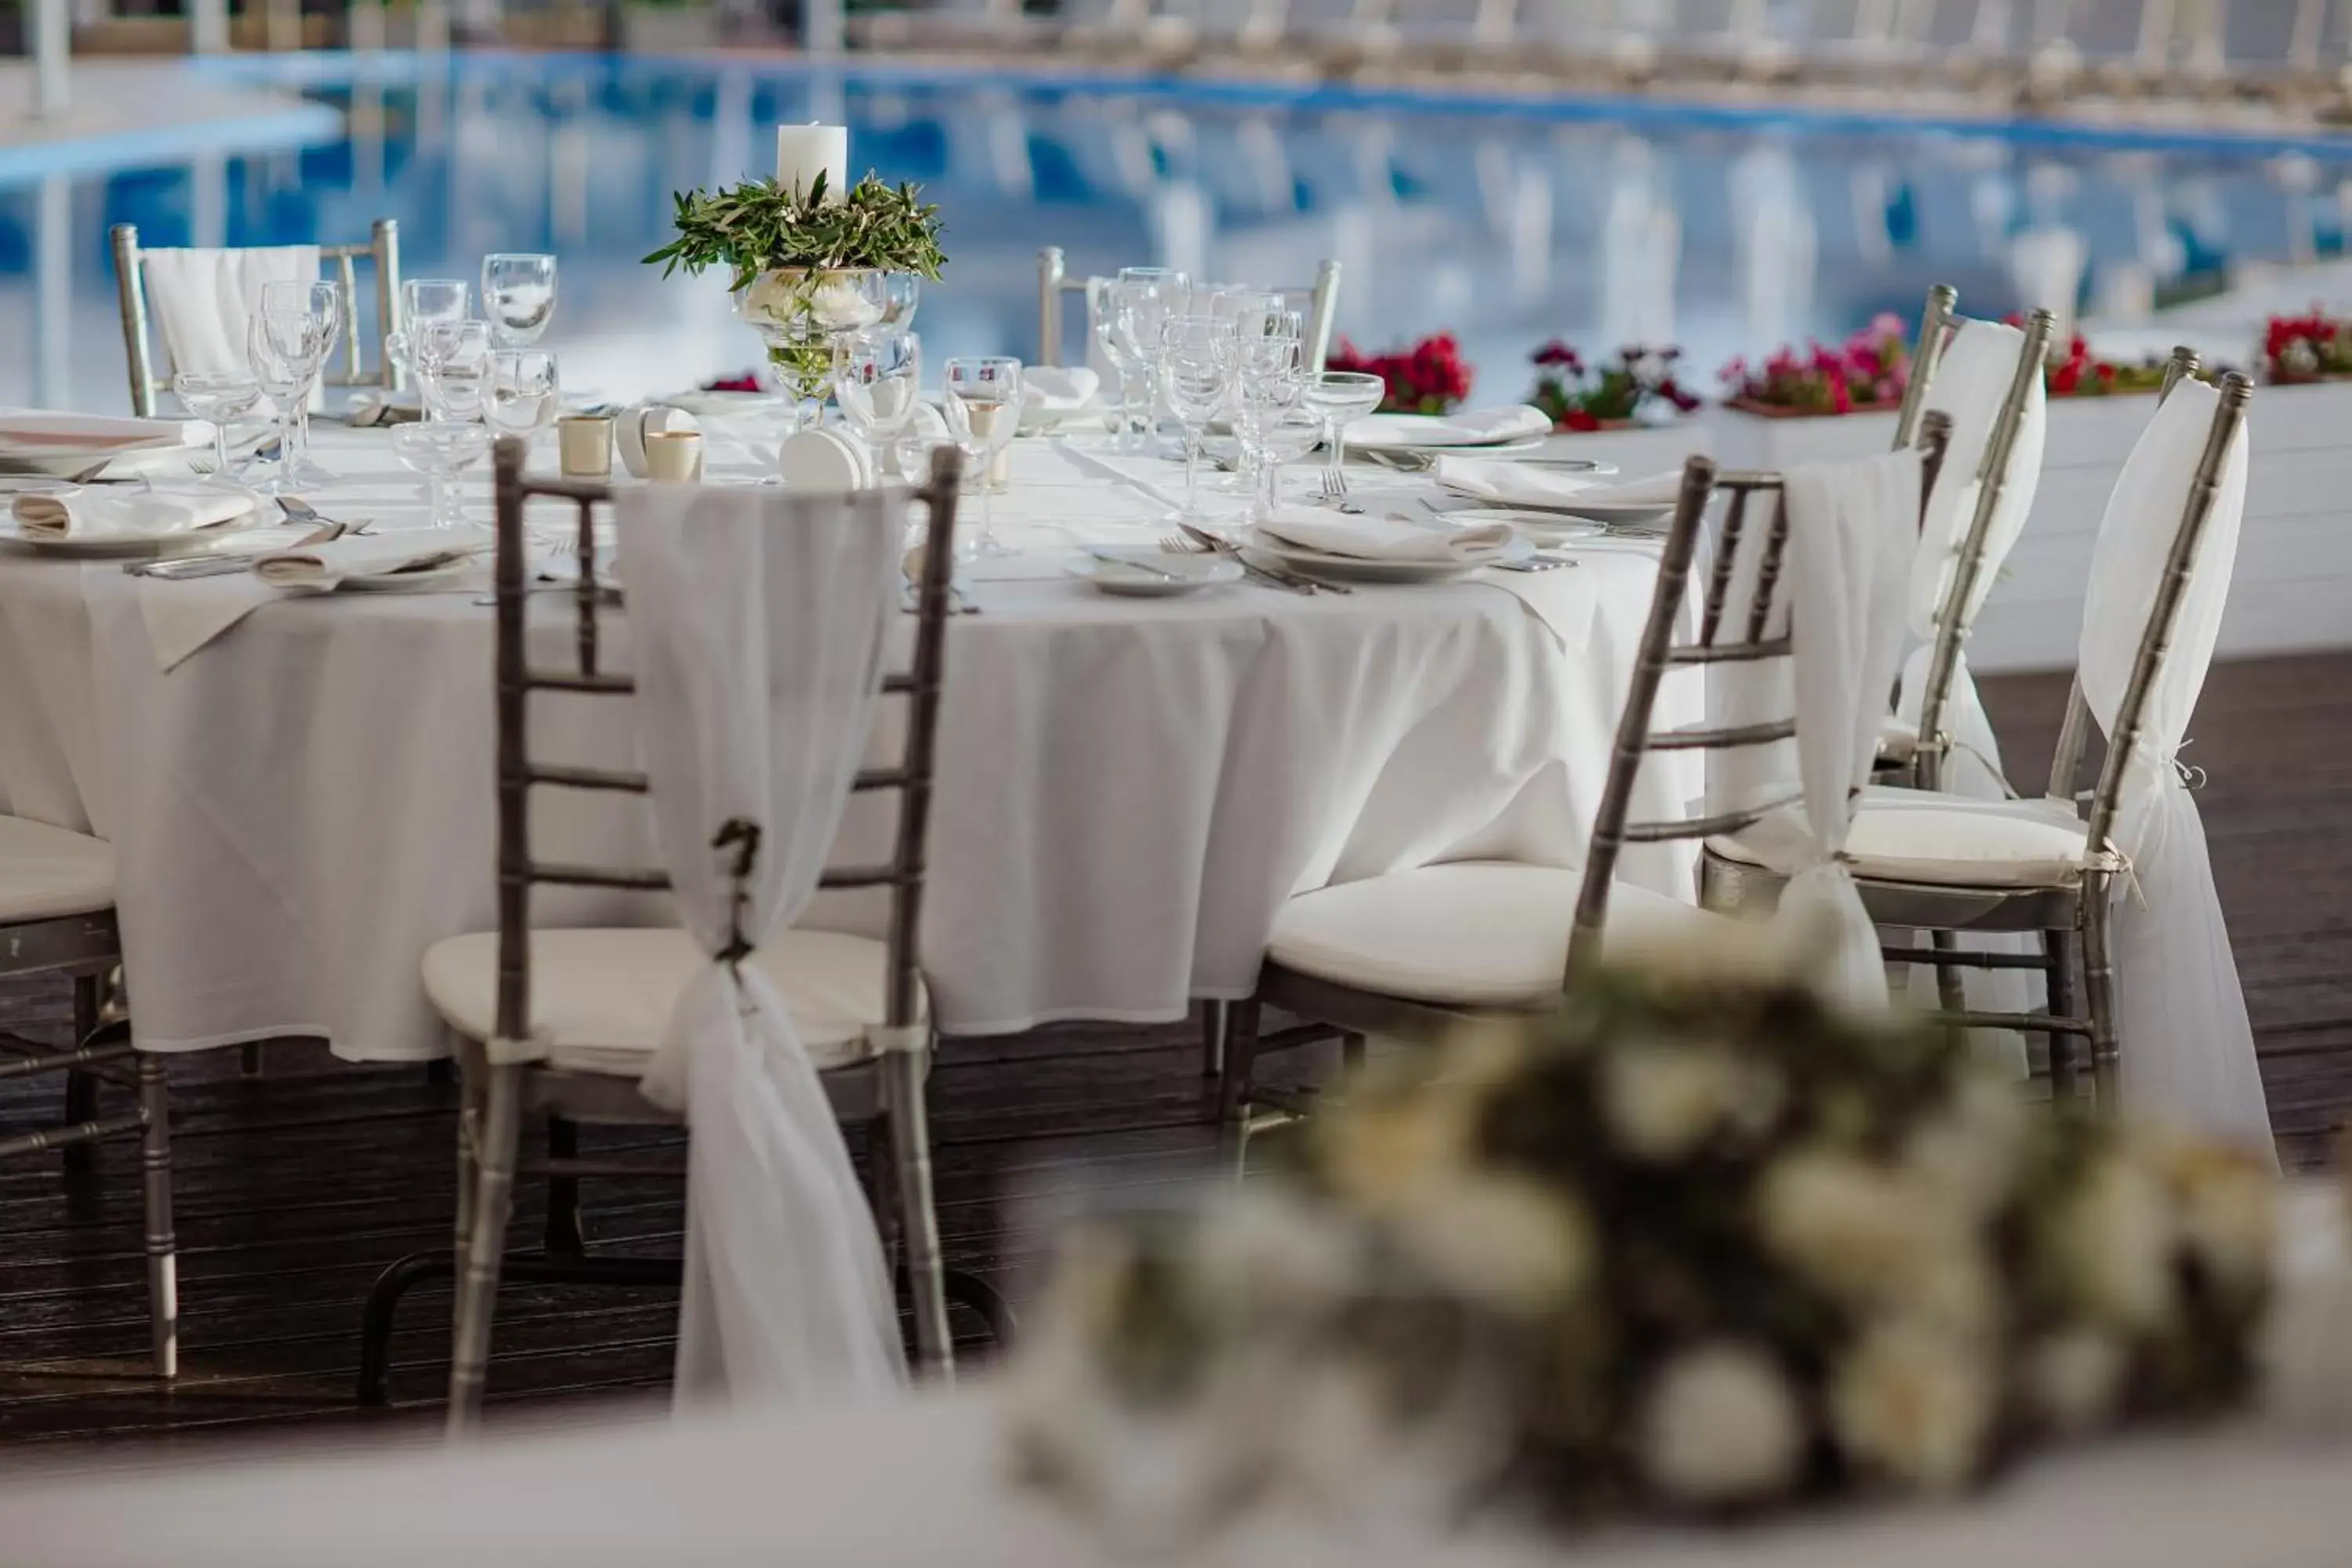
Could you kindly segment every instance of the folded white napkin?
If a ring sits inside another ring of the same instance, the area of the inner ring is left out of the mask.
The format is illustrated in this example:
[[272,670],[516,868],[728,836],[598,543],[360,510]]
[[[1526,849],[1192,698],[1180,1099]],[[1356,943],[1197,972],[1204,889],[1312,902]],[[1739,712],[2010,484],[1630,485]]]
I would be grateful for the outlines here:
[[1031,413],[1072,414],[1087,406],[1095,397],[1101,385],[1101,378],[1096,371],[1086,367],[1031,366],[1023,371],[1023,391],[1024,410]]
[[1542,437],[1551,430],[1549,417],[1528,405],[1505,407],[1458,411],[1450,415],[1374,414],[1351,422],[1344,434],[1351,445],[1473,446]]
[[320,277],[320,258],[316,246],[236,248],[160,248],[142,251],[147,299],[166,345],[170,367],[174,372],[217,373],[245,369],[247,363],[247,325],[267,283],[286,280],[312,281]]
[[814,492],[834,493],[869,487],[877,481],[872,454],[863,442],[845,431],[822,427],[801,430],[785,439],[778,450],[776,470],[784,489]]
[[94,461],[115,453],[162,448],[193,447],[211,443],[214,427],[206,421],[108,416],[41,410],[0,410],[0,456],[86,454]]
[[273,587],[328,591],[348,580],[425,571],[480,553],[480,545],[429,531],[413,531],[381,534],[348,535],[331,541],[273,552],[256,558],[252,570]]
[[1499,459],[1449,457],[1439,457],[1430,472],[1440,487],[1451,492],[1500,504],[1548,508],[1579,504],[1614,507],[1674,504],[1679,496],[1683,477],[1679,469],[1614,484],[1586,474]]
[[1257,526],[1259,532],[1292,545],[1329,554],[1380,561],[1450,563],[1476,561],[1499,553],[1514,538],[1509,525],[1498,522],[1448,528],[1399,515],[1348,514],[1306,506],[1287,506]]
[[23,535],[37,539],[161,539],[227,525],[249,515],[256,498],[247,491],[222,486],[155,486],[146,489],[86,487],[55,493],[20,495],[15,499],[12,511]]

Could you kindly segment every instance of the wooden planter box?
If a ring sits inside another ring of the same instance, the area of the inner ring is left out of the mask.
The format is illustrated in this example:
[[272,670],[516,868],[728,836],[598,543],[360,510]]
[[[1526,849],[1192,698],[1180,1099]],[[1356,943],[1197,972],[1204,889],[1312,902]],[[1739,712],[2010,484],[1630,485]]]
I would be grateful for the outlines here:
[[625,5],[616,12],[618,47],[630,52],[680,52],[715,48],[721,43],[721,18],[716,7],[705,5]]

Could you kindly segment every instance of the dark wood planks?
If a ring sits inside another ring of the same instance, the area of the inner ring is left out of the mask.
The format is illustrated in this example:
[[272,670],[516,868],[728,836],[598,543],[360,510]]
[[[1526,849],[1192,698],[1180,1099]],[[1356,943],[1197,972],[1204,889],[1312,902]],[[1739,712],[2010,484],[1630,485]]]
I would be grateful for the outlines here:
[[[359,1303],[378,1272],[401,1254],[446,1245],[452,1199],[454,1092],[415,1068],[356,1068],[292,1043],[272,1048],[267,1079],[240,1079],[234,1051],[173,1063],[184,1371],[177,1387],[162,1393],[144,1375],[146,1324],[134,1148],[107,1145],[90,1182],[68,1184],[53,1157],[0,1163],[0,1443],[158,1441],[222,1446],[245,1434],[389,1428],[428,1432],[446,1360],[447,1289],[422,1288],[407,1302],[394,1346],[396,1409],[352,1409]],[[2352,1107],[2352,654],[2224,666],[2215,670],[2186,756],[2209,773],[2200,795],[2286,1158],[2315,1164]],[[1188,1178],[1213,1149],[1193,1026],[1062,1027],[1011,1038],[950,1042],[933,1081],[941,1226],[952,1260],[1019,1292],[1046,1238],[1030,1196],[1063,1188],[1140,1190]],[[664,1293],[516,1286],[502,1293],[491,1389],[501,1419],[579,1419],[614,1399],[657,1399],[669,1368],[674,1301]],[[1984,682],[2014,780],[2040,789],[2067,688],[2063,677],[2021,677]],[[648,1180],[589,1184],[592,1246],[674,1252],[683,1218],[673,1184]],[[57,1039],[68,1020],[62,985],[0,986],[0,1026]],[[0,1126],[16,1126],[61,1092],[55,1082],[0,1085]],[[654,1151],[675,1135],[590,1130],[590,1152]],[[526,1190],[516,1220],[519,1238],[536,1235],[541,1195]]]

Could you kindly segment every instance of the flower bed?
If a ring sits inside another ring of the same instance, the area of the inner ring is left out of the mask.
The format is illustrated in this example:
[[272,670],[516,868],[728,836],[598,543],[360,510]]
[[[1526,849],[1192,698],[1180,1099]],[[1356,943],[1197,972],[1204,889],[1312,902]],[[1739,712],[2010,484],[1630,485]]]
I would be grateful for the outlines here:
[[1882,314],[1836,349],[1812,342],[1804,351],[1784,346],[1756,367],[1740,358],[1729,362],[1718,374],[1731,389],[1727,405],[1767,417],[1819,417],[1891,409],[1899,406],[1909,374],[1909,348],[1903,321],[1891,314]]
[[1650,422],[1643,417],[1665,405],[1685,415],[1700,406],[1700,399],[1681,386],[1675,374],[1681,350],[1672,345],[1655,350],[1637,345],[1620,349],[1611,360],[1588,363],[1574,347],[1555,339],[1530,355],[1538,377],[1528,402],[1549,416],[1556,430],[1580,433],[1627,428]]
[[2263,350],[2264,380],[2273,384],[2296,384],[2352,376],[2352,321],[2328,316],[2315,307],[2308,316],[2272,318],[2267,322]]
[[1441,415],[1454,411],[1470,395],[1474,374],[1462,360],[1458,342],[1450,332],[1424,338],[1408,349],[1367,354],[1343,337],[1327,358],[1327,370],[1379,375],[1386,388],[1381,412]]

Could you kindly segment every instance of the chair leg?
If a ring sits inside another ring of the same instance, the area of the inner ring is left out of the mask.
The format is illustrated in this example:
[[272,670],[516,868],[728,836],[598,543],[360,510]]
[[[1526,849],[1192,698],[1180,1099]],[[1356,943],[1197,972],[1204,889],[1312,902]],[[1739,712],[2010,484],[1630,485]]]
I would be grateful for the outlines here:
[[1360,1071],[1364,1065],[1367,1047],[1367,1038],[1363,1034],[1343,1033],[1340,1037],[1342,1068],[1345,1075],[1352,1076]]
[[[2053,1020],[2079,1018],[2077,999],[2073,975],[2068,932],[2046,931],[2041,938],[2047,963],[2048,1012]],[[2053,1101],[2070,1100],[2076,1094],[2074,1053],[2076,1036],[2054,1028],[2046,1035]]]
[[1218,1080],[1223,1074],[1230,1004],[1221,1001],[1206,1001],[1202,1005],[1202,1078],[1212,1081]]
[[142,1141],[143,1238],[150,1299],[151,1346],[155,1374],[163,1380],[176,1377],[176,1252],[173,1206],[168,1077],[164,1059],[153,1054],[142,1054],[137,1059]]
[[[100,975],[77,976],[73,983],[72,1026],[74,1047],[89,1046],[100,1026],[102,988]],[[95,1073],[68,1069],[65,1079],[63,1121],[67,1126],[78,1126],[98,1120],[100,1079]],[[96,1142],[68,1144],[62,1152],[63,1168],[69,1176],[86,1176],[95,1170]]]
[[[558,1175],[548,1179],[543,1247],[550,1255],[577,1256],[584,1253],[584,1220],[581,1205],[581,1186],[579,1177]],[[547,1129],[548,1155],[551,1160],[576,1159],[579,1153],[577,1124],[560,1117],[550,1117]]]
[[266,1071],[266,1058],[264,1043],[259,1042],[247,1043],[240,1048],[240,1076],[250,1080],[264,1078]]
[[926,1099],[927,1050],[887,1052],[883,1065],[888,1147],[896,1190],[896,1207],[915,1321],[918,1371],[944,1383],[954,1382],[954,1363],[947,1314],[943,1255],[934,1199]]
[[2114,1115],[2117,1110],[2118,1048],[2108,886],[2104,878],[2087,879],[2084,892],[2083,947],[2085,998],[2090,1026],[2090,1057],[2095,1109],[2102,1115]]
[[467,1436],[478,1422],[496,1298],[511,1204],[511,1191],[520,1140],[521,1067],[490,1066],[480,1113],[477,1178],[466,1255],[456,1301],[446,1428],[452,1437]]
[[1220,1083],[1218,1115],[1220,1166],[1230,1170],[1236,1181],[1241,1178],[1246,1156],[1250,1092],[1254,1087],[1254,1073],[1261,1014],[1261,1005],[1253,998],[1230,1005],[1225,1042],[1224,1072]]

